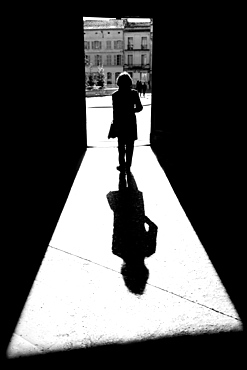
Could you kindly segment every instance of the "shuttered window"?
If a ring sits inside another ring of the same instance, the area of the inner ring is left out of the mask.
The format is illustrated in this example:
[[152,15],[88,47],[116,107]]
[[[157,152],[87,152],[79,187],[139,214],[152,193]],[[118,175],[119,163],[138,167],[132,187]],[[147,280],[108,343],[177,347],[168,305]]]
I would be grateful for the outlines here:
[[147,37],[142,37],[141,42],[141,49],[147,49]]
[[141,56],[141,62],[142,66],[145,66],[147,62],[147,58],[146,54],[142,55]]
[[112,65],[112,56],[111,55],[107,55],[106,63],[108,66]]
[[131,66],[133,65],[133,55],[128,55],[128,65]]
[[128,37],[128,41],[127,48],[129,50],[133,50],[133,37]]
[[102,65],[102,56],[100,55],[95,55],[95,65],[98,66]]
[[101,49],[102,46],[101,43],[102,45],[101,41],[92,41],[92,49]]
[[123,59],[122,55],[114,55],[114,65],[118,65],[119,66],[123,64]]
[[106,47],[107,49],[111,49],[111,41],[106,41]]
[[123,45],[123,41],[121,40],[117,40],[115,41],[114,42],[114,49],[122,49]]
[[88,66],[89,66],[90,62],[90,55],[85,55],[85,65]]

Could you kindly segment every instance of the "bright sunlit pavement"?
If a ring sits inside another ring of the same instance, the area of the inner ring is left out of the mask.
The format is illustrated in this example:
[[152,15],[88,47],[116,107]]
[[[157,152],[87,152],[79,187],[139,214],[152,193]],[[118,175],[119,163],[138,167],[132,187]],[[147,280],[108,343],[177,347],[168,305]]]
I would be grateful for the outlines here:
[[123,260],[112,252],[112,241],[114,214],[108,203],[107,194],[119,190],[119,173],[116,169],[118,162],[117,148],[88,148],[66,203],[14,333],[7,354],[10,358],[32,354],[86,347],[97,344],[126,342],[132,340],[163,337],[169,335],[242,331],[242,323],[230,299],[215,270],[181,206],[164,172],[159,165],[150,147],[135,147],[133,160],[132,173],[139,191],[143,198],[145,214],[158,228],[156,251],[144,261],[149,273],[143,294],[135,294],[131,292],[123,278],[121,271]]

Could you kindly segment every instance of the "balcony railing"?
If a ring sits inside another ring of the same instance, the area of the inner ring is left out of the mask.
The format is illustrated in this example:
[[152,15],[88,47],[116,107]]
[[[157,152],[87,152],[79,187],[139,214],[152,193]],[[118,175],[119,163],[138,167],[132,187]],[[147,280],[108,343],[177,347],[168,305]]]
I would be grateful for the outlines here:
[[126,50],[149,50],[149,49],[148,45],[135,46],[133,45],[127,45],[126,48]]
[[124,69],[137,69],[135,70],[142,69],[146,69],[146,70],[150,69],[150,64],[125,64],[123,65]]

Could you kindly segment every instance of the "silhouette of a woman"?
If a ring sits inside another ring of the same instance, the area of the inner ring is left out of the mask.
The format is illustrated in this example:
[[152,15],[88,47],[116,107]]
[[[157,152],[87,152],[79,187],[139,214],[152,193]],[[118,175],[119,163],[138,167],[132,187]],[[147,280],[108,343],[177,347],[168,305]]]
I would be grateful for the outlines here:
[[113,122],[117,129],[119,160],[119,166],[116,168],[120,171],[124,171],[129,172],[131,167],[134,148],[134,141],[137,140],[137,126],[135,113],[140,112],[143,108],[137,91],[132,88],[132,80],[130,76],[127,72],[122,72],[119,76],[117,80],[117,84],[119,88],[112,96],[113,110]]

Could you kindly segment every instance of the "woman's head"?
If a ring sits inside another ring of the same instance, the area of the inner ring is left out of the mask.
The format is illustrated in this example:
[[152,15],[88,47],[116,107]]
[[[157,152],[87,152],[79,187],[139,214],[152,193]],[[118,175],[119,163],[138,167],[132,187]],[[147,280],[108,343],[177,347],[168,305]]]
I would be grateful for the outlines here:
[[117,84],[119,87],[120,88],[127,89],[132,87],[132,79],[128,73],[127,72],[123,72],[118,76],[117,80]]

